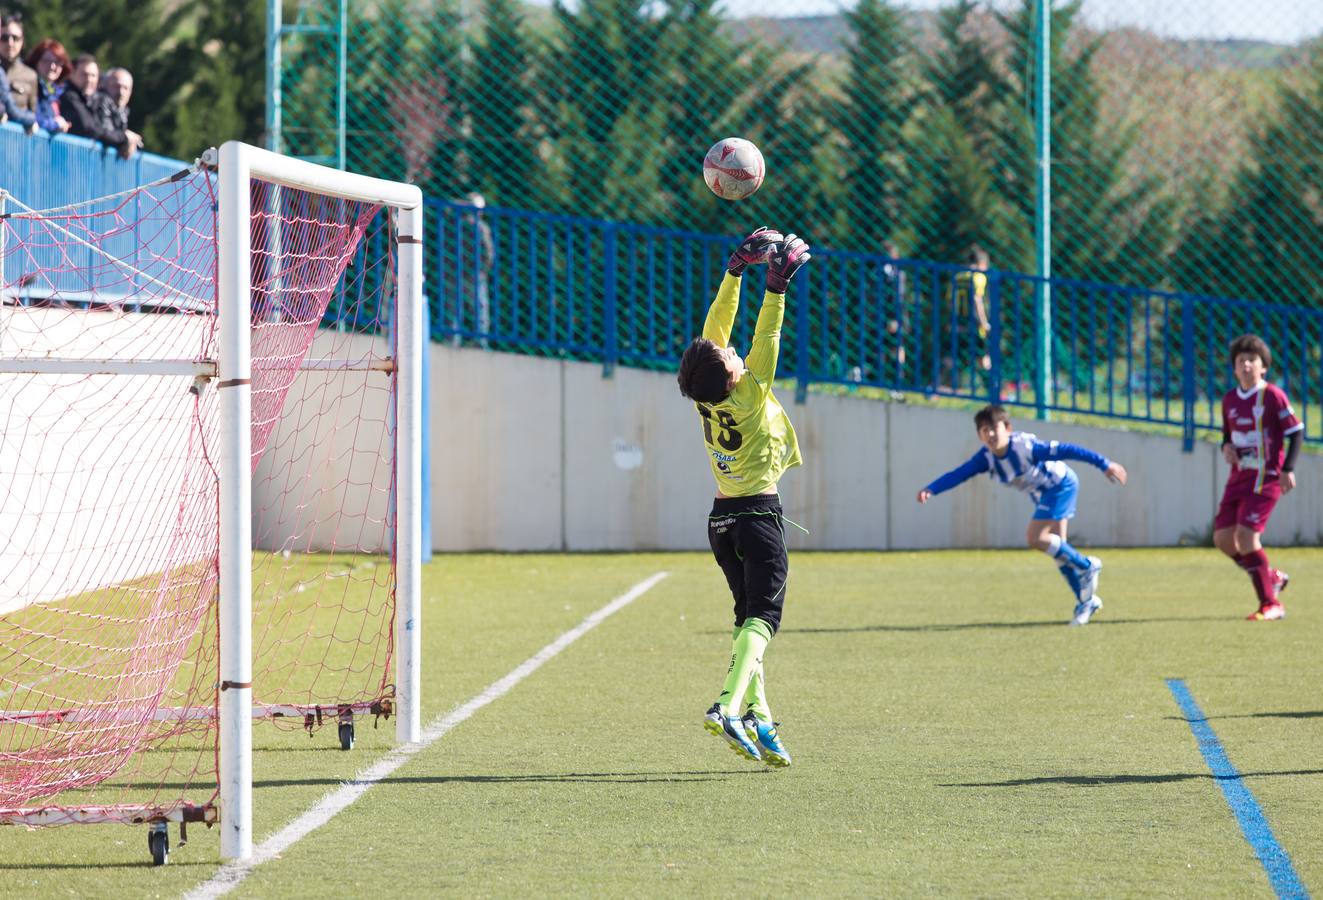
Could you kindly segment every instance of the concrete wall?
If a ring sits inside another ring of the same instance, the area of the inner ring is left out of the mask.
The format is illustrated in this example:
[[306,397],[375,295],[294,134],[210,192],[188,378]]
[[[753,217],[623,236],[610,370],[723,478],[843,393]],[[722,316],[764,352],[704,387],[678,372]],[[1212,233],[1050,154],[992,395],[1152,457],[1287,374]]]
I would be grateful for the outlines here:
[[[704,522],[714,492],[696,414],[677,392],[673,374],[620,369],[603,379],[601,366],[433,345],[431,386],[433,541],[436,550],[591,550],[704,549]],[[842,396],[814,395],[801,407],[783,390],[807,463],[787,474],[780,485],[787,516],[812,532],[788,531],[792,549],[901,549],[1020,546],[1031,509],[1025,496],[979,478],[920,507],[914,500],[918,487],[972,455],[977,446],[971,413]],[[1173,437],[1023,419],[1015,424],[1046,437],[1083,444],[1124,463],[1132,476],[1127,487],[1113,486],[1094,468],[1078,464],[1082,501],[1071,531],[1085,545],[1171,545],[1206,538],[1227,473],[1216,445],[1201,443],[1188,455]],[[1318,543],[1323,535],[1323,458],[1302,454],[1297,492],[1281,501],[1265,538],[1271,543]]]

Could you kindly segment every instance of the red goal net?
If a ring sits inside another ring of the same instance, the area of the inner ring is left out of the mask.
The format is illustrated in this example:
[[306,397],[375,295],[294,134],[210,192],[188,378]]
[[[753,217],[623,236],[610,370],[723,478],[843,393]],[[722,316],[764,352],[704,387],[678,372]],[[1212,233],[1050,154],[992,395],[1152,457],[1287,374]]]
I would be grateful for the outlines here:
[[[91,821],[213,820],[217,793],[218,563],[217,198],[215,174],[199,166],[154,185],[64,209],[33,211],[9,199],[0,218],[0,823],[51,824]],[[392,712],[392,634],[395,599],[395,367],[393,308],[396,238],[391,210],[255,180],[250,183],[253,529],[253,716],[312,730],[336,722],[352,744],[352,719]]]

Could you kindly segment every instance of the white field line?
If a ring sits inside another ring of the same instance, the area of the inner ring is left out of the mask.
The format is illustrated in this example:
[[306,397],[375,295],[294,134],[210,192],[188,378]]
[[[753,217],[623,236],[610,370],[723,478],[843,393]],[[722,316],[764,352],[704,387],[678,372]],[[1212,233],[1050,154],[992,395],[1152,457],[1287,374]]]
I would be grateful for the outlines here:
[[185,900],[210,900],[221,897],[237,887],[258,866],[277,857],[304,837],[326,823],[353,803],[371,787],[389,776],[416,754],[428,747],[482,708],[503,696],[519,683],[607,618],[640,597],[668,575],[663,571],[650,576],[590,615],[466,703],[441,716],[426,726],[418,743],[397,747],[349,781],[325,796],[313,807],[256,847],[251,859],[225,863],[212,878],[185,895]]

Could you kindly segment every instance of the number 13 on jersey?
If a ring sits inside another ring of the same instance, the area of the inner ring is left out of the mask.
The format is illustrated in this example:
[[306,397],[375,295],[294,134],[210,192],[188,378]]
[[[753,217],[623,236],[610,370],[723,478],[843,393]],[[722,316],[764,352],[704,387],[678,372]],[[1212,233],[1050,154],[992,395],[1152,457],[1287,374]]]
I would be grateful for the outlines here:
[[714,412],[702,404],[695,404],[703,420],[705,440],[709,446],[716,446],[728,452],[735,452],[743,444],[743,437],[736,427],[737,423],[732,414],[725,410],[716,410],[715,415],[716,432],[714,436]]

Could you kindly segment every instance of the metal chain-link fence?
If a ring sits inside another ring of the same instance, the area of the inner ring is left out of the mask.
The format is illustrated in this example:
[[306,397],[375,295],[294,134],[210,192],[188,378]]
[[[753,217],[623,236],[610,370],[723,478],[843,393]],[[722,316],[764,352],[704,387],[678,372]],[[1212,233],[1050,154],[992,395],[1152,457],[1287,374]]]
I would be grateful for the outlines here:
[[[964,264],[975,244],[987,251],[993,269],[1034,270],[1036,18],[1034,0],[952,1],[917,9],[884,0],[857,0],[838,14],[796,18],[737,16],[713,0],[587,0],[548,7],[507,0],[311,0],[284,6],[281,150],[334,161],[342,151],[346,169],[417,182],[439,199],[481,193],[488,204],[728,234],[762,222],[808,234],[817,245]],[[1323,8],[1309,0],[1177,0],[1161,5],[1112,0],[1057,1],[1051,15],[1053,275],[1323,307],[1323,52]],[[702,182],[699,163],[709,144],[726,135],[747,136],[763,149],[769,174],[761,192],[734,204],[713,198]],[[337,103],[342,8],[344,101]]]

